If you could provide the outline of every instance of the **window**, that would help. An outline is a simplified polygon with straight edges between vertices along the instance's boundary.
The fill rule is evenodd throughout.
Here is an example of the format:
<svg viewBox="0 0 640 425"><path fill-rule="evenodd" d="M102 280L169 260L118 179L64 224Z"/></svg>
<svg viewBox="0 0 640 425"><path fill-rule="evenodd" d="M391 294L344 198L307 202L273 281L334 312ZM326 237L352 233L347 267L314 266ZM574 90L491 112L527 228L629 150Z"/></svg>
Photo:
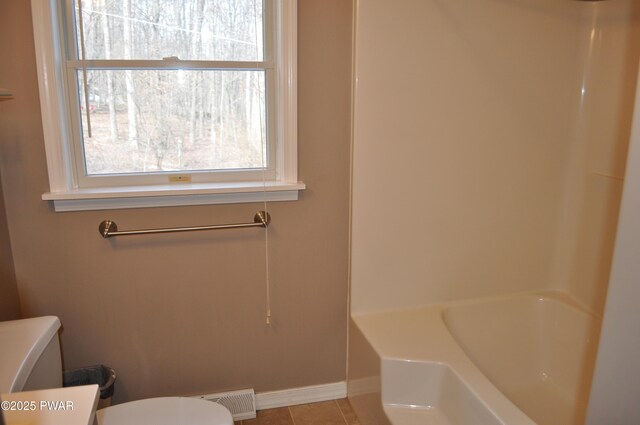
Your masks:
<svg viewBox="0 0 640 425"><path fill-rule="evenodd" d="M105 209L112 208L297 199L297 192L305 186L297 181L296 146L296 62L295 0L32 0L32 6L50 190L42 198L54 201L57 210Z"/></svg>

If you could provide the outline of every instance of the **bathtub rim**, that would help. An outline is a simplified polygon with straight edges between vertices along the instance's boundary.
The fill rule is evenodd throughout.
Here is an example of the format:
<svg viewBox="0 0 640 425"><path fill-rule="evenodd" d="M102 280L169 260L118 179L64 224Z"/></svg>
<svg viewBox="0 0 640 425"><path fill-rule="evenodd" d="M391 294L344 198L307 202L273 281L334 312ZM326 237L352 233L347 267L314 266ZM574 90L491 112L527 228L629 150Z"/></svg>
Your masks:
<svg viewBox="0 0 640 425"><path fill-rule="evenodd" d="M492 302L507 301L511 299L535 297L544 300L561 303L599 321L602 319L564 292L552 290L538 290L443 302L423 307L351 314L351 321L361 332L379 358L381 363L386 360L393 360L444 364L452 370L475 397L504 425L537 425L534 421L530 418L493 384L468 356L451 333L443 318L444 311L452 307ZM381 378L381 385L384 389L385 382ZM382 398L383 407L388 405ZM347 376L348 386L351 378Z"/></svg>

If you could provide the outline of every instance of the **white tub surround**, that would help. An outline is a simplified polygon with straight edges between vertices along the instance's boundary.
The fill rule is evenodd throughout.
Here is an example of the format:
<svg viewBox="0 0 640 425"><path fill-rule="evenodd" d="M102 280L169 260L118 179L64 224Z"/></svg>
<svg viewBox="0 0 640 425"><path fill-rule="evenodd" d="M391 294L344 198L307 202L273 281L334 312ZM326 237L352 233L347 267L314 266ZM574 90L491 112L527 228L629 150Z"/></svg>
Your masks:
<svg viewBox="0 0 640 425"><path fill-rule="evenodd" d="M381 402L387 418L372 416L374 397L370 397L368 406L362 403L361 377L349 376L349 397L355 399L354 408L358 413L366 410L364 424L383 424L388 419L393 425L428 424L574 425L584 418L597 340L598 320L567 300L562 294L548 292L502 296L480 300L440 304L418 309L354 315L353 322L371 347L370 356L378 356L381 367L379 371ZM361 359L361 355L350 359L350 369ZM368 394L376 393L373 386ZM372 373L371 382L376 381Z"/></svg>
<svg viewBox="0 0 640 425"><path fill-rule="evenodd" d="M483 313L460 307L458 301L544 291L564 292L597 315L602 315L608 286L631 124L640 53L640 3L636 0L597 1L545 0L356 0L354 61L351 262L351 297L352 331L349 337L349 396L363 424L412 423L416 414L422 423L467 423L446 407L452 397L460 407L492 423L483 406L504 425L582 425L591 378L594 318L550 296L542 302L522 300L510 306L494 304ZM431 387L414 386L420 400L390 397L391 368L389 361L414 362L406 376L422 376ZM599 403L600 411L615 410L618 398ZM458 379L469 389L452 392ZM449 330L441 315L449 307ZM479 403L465 398L464 394L478 396ZM622 337L629 321L621 321Z"/></svg>

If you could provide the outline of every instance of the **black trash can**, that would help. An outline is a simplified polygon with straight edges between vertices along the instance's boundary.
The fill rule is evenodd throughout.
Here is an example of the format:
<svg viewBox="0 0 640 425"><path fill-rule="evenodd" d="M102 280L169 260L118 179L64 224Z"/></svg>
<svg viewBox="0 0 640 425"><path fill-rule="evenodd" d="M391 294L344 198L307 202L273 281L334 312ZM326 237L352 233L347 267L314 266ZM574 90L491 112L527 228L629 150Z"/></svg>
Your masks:
<svg viewBox="0 0 640 425"><path fill-rule="evenodd" d="M103 365L96 365L72 370L65 370L63 376L63 386L65 387L98 384L100 392L100 399L98 405L98 409L111 406L111 399L113 395L114 387L116 376L114 369Z"/></svg>

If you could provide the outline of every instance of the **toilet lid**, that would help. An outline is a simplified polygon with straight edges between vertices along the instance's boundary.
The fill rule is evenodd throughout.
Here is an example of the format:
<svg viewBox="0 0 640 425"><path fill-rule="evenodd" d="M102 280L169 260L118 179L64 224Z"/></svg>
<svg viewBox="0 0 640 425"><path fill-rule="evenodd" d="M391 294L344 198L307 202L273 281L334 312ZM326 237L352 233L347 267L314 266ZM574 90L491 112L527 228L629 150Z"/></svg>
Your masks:
<svg viewBox="0 0 640 425"><path fill-rule="evenodd" d="M201 399L184 397L160 397L130 402L117 405L96 411L97 425L139 425L143 424L164 425L233 425L233 420L229 411L217 403Z"/></svg>

